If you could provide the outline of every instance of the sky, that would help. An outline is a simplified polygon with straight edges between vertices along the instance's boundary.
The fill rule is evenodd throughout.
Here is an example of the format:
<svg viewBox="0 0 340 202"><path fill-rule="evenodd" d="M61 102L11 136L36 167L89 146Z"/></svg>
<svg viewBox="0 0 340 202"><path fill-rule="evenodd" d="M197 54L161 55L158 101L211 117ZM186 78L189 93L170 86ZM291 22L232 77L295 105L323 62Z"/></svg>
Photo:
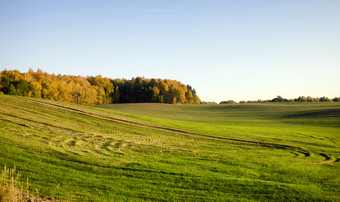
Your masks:
<svg viewBox="0 0 340 202"><path fill-rule="evenodd" d="M130 78L140 76L175 80L193 86L202 101L244 100L271 99L279 95L286 98L295 98L302 95L316 97L326 96L331 98L340 96L340 0L123 0L20 0L0 0L0 71L16 69L25 73L31 68L35 71L39 68L49 73L60 74L90 76L100 75L111 78Z"/></svg>

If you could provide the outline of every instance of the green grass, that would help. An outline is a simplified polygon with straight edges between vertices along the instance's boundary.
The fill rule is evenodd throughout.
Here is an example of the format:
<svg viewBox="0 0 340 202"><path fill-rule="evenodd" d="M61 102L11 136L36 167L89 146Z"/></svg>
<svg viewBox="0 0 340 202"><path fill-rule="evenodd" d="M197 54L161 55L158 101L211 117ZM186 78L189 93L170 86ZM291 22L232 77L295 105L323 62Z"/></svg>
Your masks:
<svg viewBox="0 0 340 202"><path fill-rule="evenodd" d="M310 103L207 105L130 104L106 105L87 107L37 99L0 95L0 166L15 167L22 173L22 179L29 178L31 192L39 189L39 195L45 195L59 199L104 201L102 200L131 201L155 200L160 201L205 201L222 200L257 201L270 200L337 201L340 197L339 191L340 175L339 163L340 155L340 103Z"/></svg>

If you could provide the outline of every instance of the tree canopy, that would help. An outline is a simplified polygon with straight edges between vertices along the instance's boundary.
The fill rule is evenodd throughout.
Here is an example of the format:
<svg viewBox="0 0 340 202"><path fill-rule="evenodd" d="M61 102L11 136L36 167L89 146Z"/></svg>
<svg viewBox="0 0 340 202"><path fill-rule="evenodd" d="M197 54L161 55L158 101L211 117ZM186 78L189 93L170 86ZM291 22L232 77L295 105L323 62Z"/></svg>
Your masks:
<svg viewBox="0 0 340 202"><path fill-rule="evenodd" d="M262 99L251 101L252 100L247 101L241 100L243 101L239 101L239 103L259 103L278 102L340 102L340 97L336 97L332 99L331 99L327 97L313 97L307 96L309 97L301 96L297 97L299 98L291 99L287 99L280 96L278 96L270 100L260 100ZM220 104L231 104L238 103L232 100L227 100L229 101L221 101Z"/></svg>
<svg viewBox="0 0 340 202"><path fill-rule="evenodd" d="M185 85L177 81L165 79L147 79L143 77L138 77L130 79L115 79L105 78L100 75L94 77L90 76L87 77L49 74L39 69L35 72L30 69L27 73L22 73L17 70L8 71L5 69L0 74L0 94L5 94L41 98L85 105L89 105L115 103L143 103L147 102L160 103L172 103L195 104L199 104L200 100L196 94L196 91L189 85Z"/></svg>

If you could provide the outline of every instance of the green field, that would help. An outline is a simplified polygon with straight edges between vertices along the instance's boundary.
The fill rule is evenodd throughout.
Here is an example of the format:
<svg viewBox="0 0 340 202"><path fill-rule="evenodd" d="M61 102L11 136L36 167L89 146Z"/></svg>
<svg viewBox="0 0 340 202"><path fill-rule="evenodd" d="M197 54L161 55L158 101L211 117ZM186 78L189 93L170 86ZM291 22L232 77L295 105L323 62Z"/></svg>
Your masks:
<svg viewBox="0 0 340 202"><path fill-rule="evenodd" d="M24 183L28 176L29 188L33 194L64 200L75 200L154 201L266 201L270 200L287 201L295 200L310 201L340 201L340 103L271 103L249 104L211 105L130 104L103 105L88 107L38 99L0 95L0 166L15 167L21 172L21 178Z"/></svg>

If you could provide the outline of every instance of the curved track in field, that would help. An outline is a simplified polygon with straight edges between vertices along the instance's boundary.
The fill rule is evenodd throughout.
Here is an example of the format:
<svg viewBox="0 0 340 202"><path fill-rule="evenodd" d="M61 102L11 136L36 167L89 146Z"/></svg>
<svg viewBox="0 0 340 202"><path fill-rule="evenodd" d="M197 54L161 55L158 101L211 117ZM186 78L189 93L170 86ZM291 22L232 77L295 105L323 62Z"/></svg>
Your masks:
<svg viewBox="0 0 340 202"><path fill-rule="evenodd" d="M191 137L202 137L220 141L234 142L234 143L250 145L250 146L270 148L284 150L289 152L295 154L296 158L307 158L312 155L316 155L324 159L323 161L313 162L300 162L306 164L320 164L337 162L340 160L324 153L314 153L300 147L274 143L254 141L234 138L223 137L211 134L206 134L174 128L143 122L130 120L119 117L110 116L110 114L103 115L103 113L98 113L94 110L86 110L81 108L50 102L41 100L25 99L28 102L46 105L68 111L80 115L101 121L105 121L130 126L135 126L145 128L151 128L155 130L159 130L173 133L177 133ZM128 145L129 143L116 142L108 137L102 139L106 141L100 141L100 137L93 136L82 142L81 138L68 138L64 136L61 136L50 141L50 146L59 151L68 151L76 155L92 155L107 160L112 154L117 155L124 155L118 149L124 145ZM70 132L79 133L81 136L81 132L60 126L56 126L42 122L41 124L58 128L62 130L67 130ZM21 118L17 116L1 112L3 115L28 121L32 121L32 120Z"/></svg>

